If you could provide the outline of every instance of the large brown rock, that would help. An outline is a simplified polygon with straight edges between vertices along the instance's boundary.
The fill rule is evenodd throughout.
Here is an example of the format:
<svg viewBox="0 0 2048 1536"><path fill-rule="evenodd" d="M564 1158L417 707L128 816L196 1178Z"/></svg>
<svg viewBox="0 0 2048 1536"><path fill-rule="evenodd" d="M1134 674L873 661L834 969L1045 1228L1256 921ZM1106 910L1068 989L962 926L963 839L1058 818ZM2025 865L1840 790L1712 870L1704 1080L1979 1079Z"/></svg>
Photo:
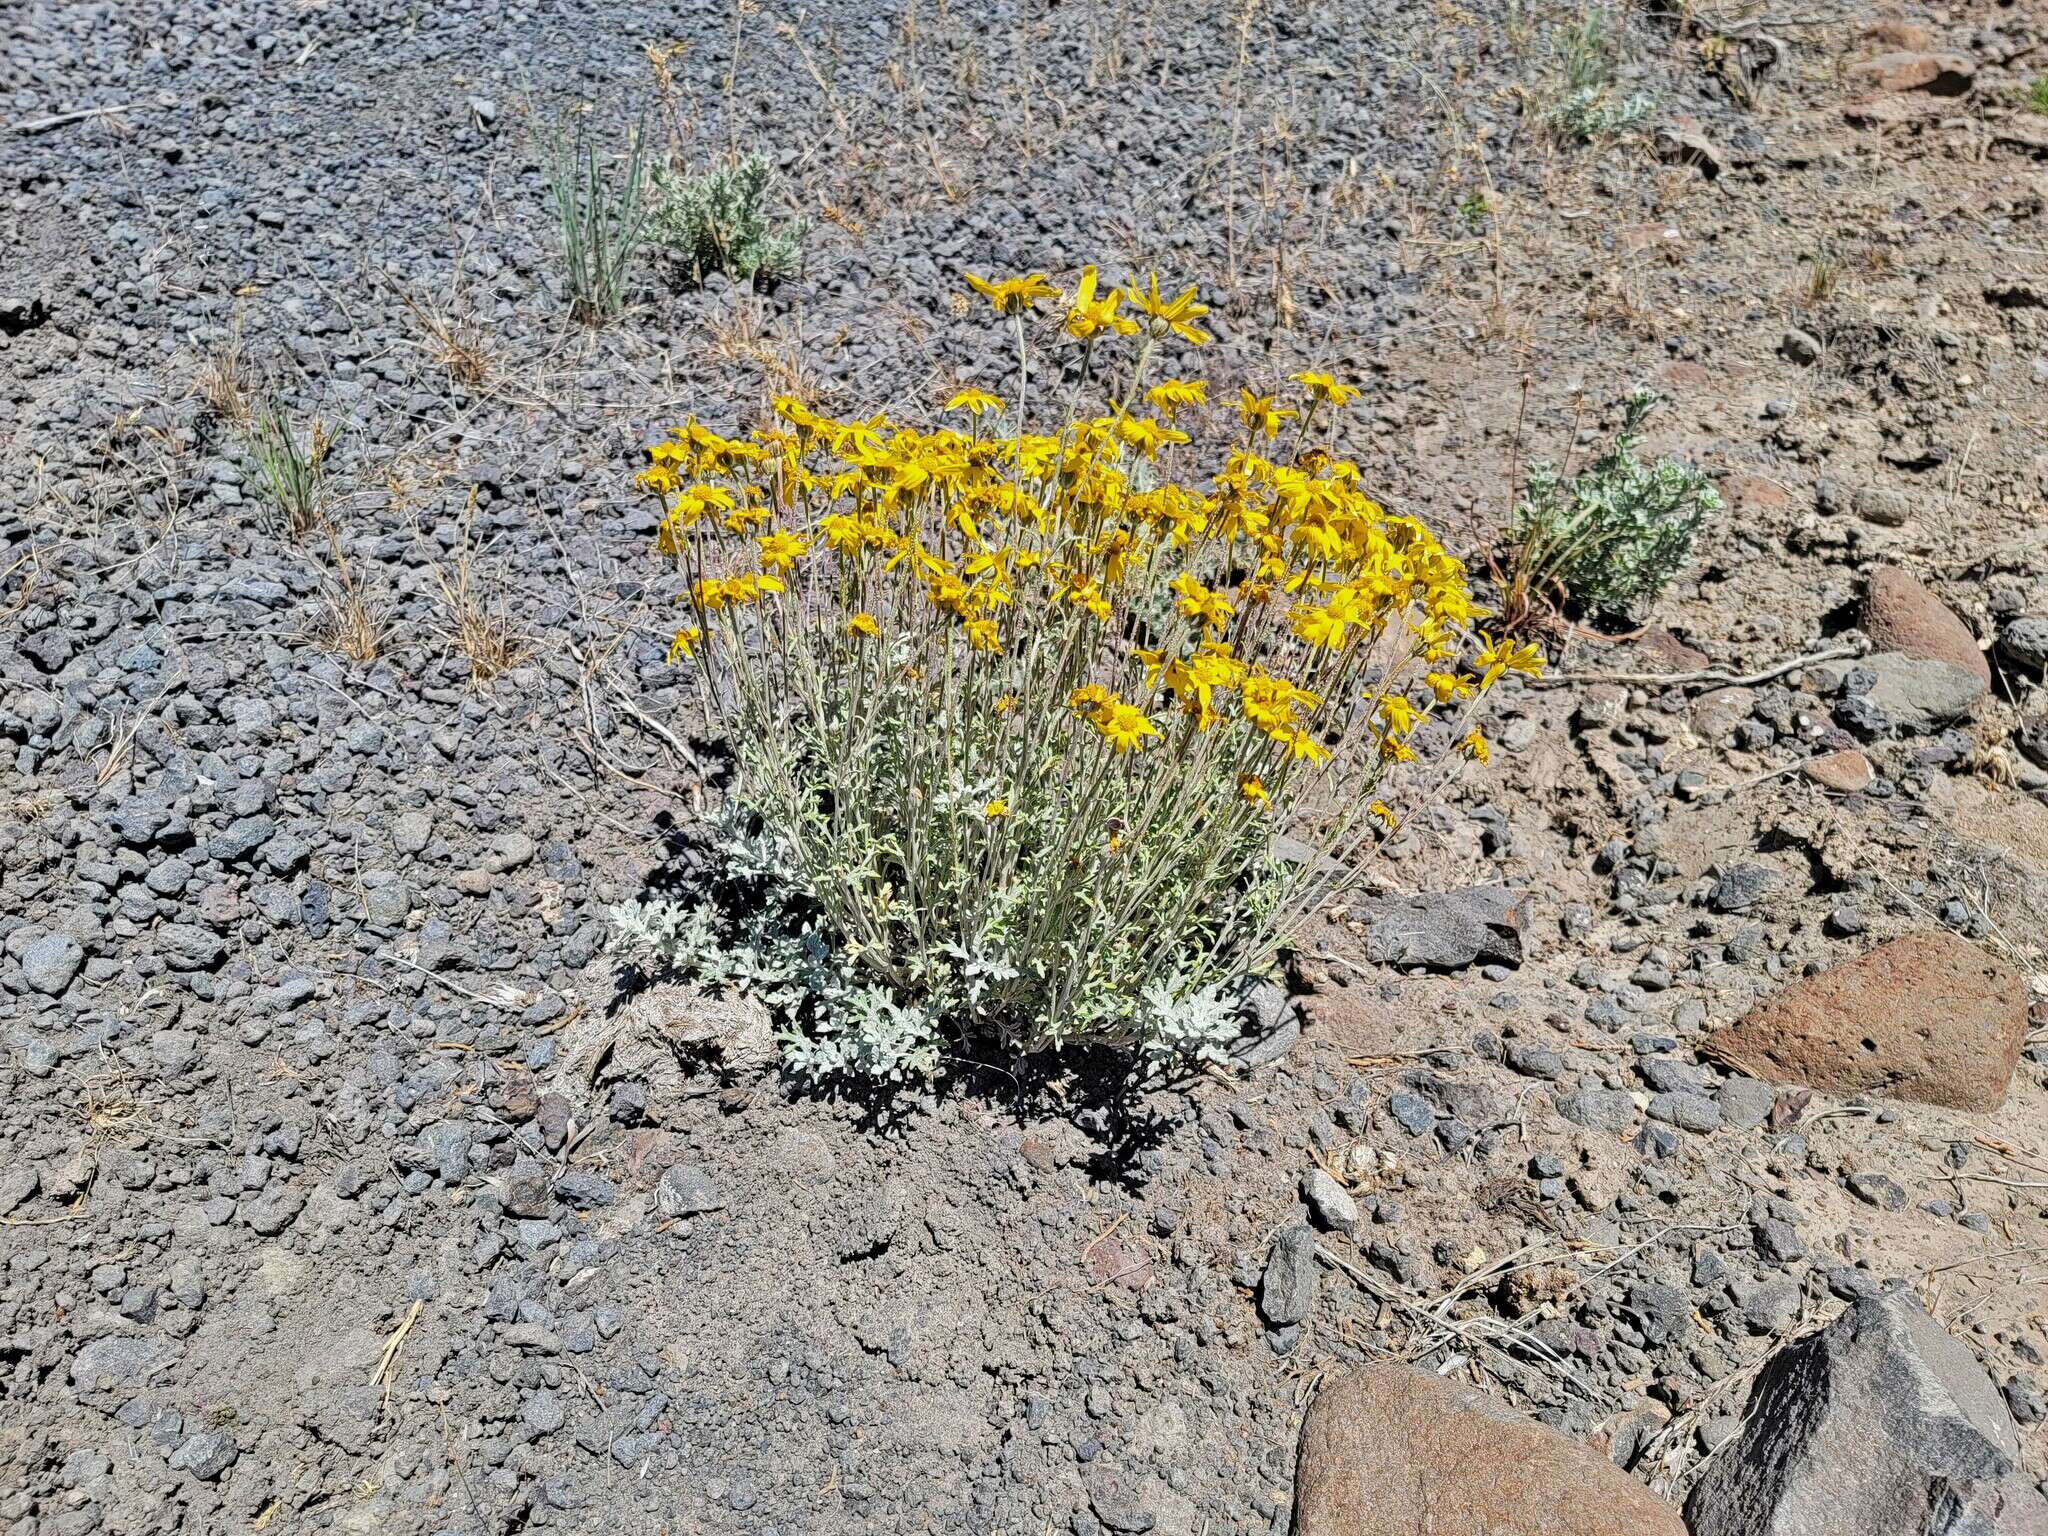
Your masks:
<svg viewBox="0 0 2048 1536"><path fill-rule="evenodd" d="M1380 1364L1327 1381L1317 1394L1303 1425L1296 1466L1295 1536L1661 1536L1686 1536L1677 1512L1595 1452L1490 1400L1469 1387L1402 1365Z"/></svg>
<svg viewBox="0 0 2048 1536"><path fill-rule="evenodd" d="M1896 939L1782 989L1705 1043L1704 1052L1761 1080L1799 1082L1833 1092L1877 1094L1970 1111L1989 1111L2002 1104L2026 1031L2027 985L2016 970L1990 953L1952 934L1936 931Z"/></svg>
<svg viewBox="0 0 2048 1536"><path fill-rule="evenodd" d="M1968 93L1974 80L1975 62L1966 55L1929 51L1900 51L1888 53L1851 65L1846 73L1852 86L1881 93L1920 91L1936 96L1953 97Z"/></svg>
<svg viewBox="0 0 2048 1536"><path fill-rule="evenodd" d="M1897 652L1918 659L1943 661L1966 670L1988 686L1990 679L1989 663L1968 626L1916 578L1898 567L1881 567L1869 579L1862 622L1876 652Z"/></svg>

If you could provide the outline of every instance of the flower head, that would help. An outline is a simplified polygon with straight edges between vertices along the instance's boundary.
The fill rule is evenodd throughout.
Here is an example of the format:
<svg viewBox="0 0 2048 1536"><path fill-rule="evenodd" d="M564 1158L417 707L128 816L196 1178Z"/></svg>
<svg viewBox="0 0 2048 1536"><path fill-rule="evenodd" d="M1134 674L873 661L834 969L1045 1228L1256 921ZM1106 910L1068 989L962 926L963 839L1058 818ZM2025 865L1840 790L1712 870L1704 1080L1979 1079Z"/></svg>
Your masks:
<svg viewBox="0 0 2048 1536"><path fill-rule="evenodd" d="M1041 300L1059 298L1059 290L1050 285L1047 274L1040 272L991 282L971 273L966 274L969 285L986 298L1000 315L1020 315L1028 312Z"/></svg>
<svg viewBox="0 0 2048 1536"><path fill-rule="evenodd" d="M1273 395L1258 395L1246 388L1241 390L1239 412L1247 431L1255 436L1276 437L1281 423L1294 417L1297 413L1291 409L1277 407Z"/></svg>
<svg viewBox="0 0 2048 1536"><path fill-rule="evenodd" d="M1292 376L1294 380L1302 385L1313 401L1339 407L1344 405L1360 392L1356 387L1339 383L1330 374L1313 371L1306 371Z"/></svg>
<svg viewBox="0 0 2048 1536"><path fill-rule="evenodd" d="M1192 284L1171 300L1162 299L1157 276L1155 272L1150 276L1147 286L1140 288L1134 279L1128 286L1131 305L1153 320L1155 334L1174 334L1194 345L1202 345L1212 338L1193 323L1208 313L1208 307L1195 302L1197 290Z"/></svg>
<svg viewBox="0 0 2048 1536"><path fill-rule="evenodd" d="M1003 402L998 396L976 388L971 387L957 392L945 405L946 411L963 410L976 417L1002 408Z"/></svg>
<svg viewBox="0 0 2048 1536"><path fill-rule="evenodd" d="M1081 280L1071 299L1065 325L1068 334L1078 339L1088 340L1105 331L1126 336L1135 333L1139 327L1136 322L1117 313L1124 297L1120 290L1112 289L1097 299L1097 268L1091 264L1084 267Z"/></svg>

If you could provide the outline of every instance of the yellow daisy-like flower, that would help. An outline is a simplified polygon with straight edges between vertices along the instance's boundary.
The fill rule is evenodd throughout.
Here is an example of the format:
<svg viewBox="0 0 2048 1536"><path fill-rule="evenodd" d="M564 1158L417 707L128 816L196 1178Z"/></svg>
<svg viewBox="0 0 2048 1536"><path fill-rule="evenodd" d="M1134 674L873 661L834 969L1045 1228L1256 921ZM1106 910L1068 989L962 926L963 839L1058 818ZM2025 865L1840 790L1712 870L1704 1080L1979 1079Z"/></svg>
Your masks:
<svg viewBox="0 0 2048 1536"><path fill-rule="evenodd" d="M1207 404L1207 382L1199 380L1176 380L1168 379L1146 390L1145 400L1163 417L1170 418L1180 409Z"/></svg>
<svg viewBox="0 0 2048 1536"><path fill-rule="evenodd" d="M797 558L809 549L809 542L801 536L783 532L777 532L758 537L761 569L771 572L785 572L793 566Z"/></svg>
<svg viewBox="0 0 2048 1536"><path fill-rule="evenodd" d="M1041 300L1059 298L1059 291L1049 283L1047 274L1040 272L991 282L971 273L965 274L968 284L987 299L999 315L1020 315L1028 312Z"/></svg>
<svg viewBox="0 0 2048 1536"><path fill-rule="evenodd" d="M870 613L863 611L854 614L846 621L845 630L848 635L875 638L880 637L880 629L877 619Z"/></svg>
<svg viewBox="0 0 2048 1536"><path fill-rule="evenodd" d="M1277 407L1273 395L1257 395L1245 387L1240 394L1239 413L1247 430L1255 436L1262 435L1270 439L1276 437L1281 423L1294 417L1297 413L1291 409Z"/></svg>
<svg viewBox="0 0 2048 1536"><path fill-rule="evenodd" d="M1458 744L1458 750L1467 758L1483 765L1490 761L1490 747L1479 729L1475 727Z"/></svg>
<svg viewBox="0 0 2048 1536"><path fill-rule="evenodd" d="M979 652L998 652L1001 648L998 624L992 619L973 619L965 622L964 627L972 649Z"/></svg>
<svg viewBox="0 0 2048 1536"><path fill-rule="evenodd" d="M1195 302L1197 290L1192 284L1171 300L1162 299L1157 276L1155 272L1150 276L1147 286L1141 288L1134 279L1128 286L1130 301L1134 307L1154 321L1155 334L1174 334L1194 345L1204 344L1212 338L1193 323L1210 312L1208 307Z"/></svg>
<svg viewBox="0 0 2048 1536"><path fill-rule="evenodd" d="M1290 759L1304 759L1318 764L1328 761L1331 756L1330 750L1303 728L1296 726L1268 733L1284 746Z"/></svg>
<svg viewBox="0 0 2048 1536"><path fill-rule="evenodd" d="M1258 775L1246 773L1238 776L1238 788L1243 799L1252 804L1263 805L1269 803L1270 797L1267 786Z"/></svg>
<svg viewBox="0 0 2048 1536"><path fill-rule="evenodd" d="M1137 750L1147 739L1158 737L1160 733L1152 721L1138 707L1119 701L1114 701L1100 707L1095 711L1092 722L1097 730L1118 753Z"/></svg>
<svg viewBox="0 0 2048 1536"><path fill-rule="evenodd" d="M1339 383L1330 374L1313 371L1307 371L1291 376L1295 381L1303 385L1312 400L1341 408L1360 392L1356 387Z"/></svg>
<svg viewBox="0 0 2048 1536"><path fill-rule="evenodd" d="M996 820L1008 817L1011 811L1010 803L1005 799L997 798L987 802L983 808L984 818L988 820Z"/></svg>
<svg viewBox="0 0 2048 1536"><path fill-rule="evenodd" d="M971 387L960 391L947 401L945 410L964 410L977 417L992 411L1000 410L1004 403L999 396Z"/></svg>
<svg viewBox="0 0 2048 1536"><path fill-rule="evenodd" d="M1065 328L1069 335L1081 340L1088 340L1105 331L1128 336L1138 330L1137 322L1117 314L1124 297L1120 290L1112 289L1100 298L1096 298L1097 284L1097 268L1091 264L1084 267L1081 280L1070 302Z"/></svg>
<svg viewBox="0 0 2048 1536"><path fill-rule="evenodd" d="M1367 807L1368 814L1380 822L1386 831L1391 834L1398 829L1399 822L1394 812L1383 801L1373 800Z"/></svg>
<svg viewBox="0 0 2048 1536"><path fill-rule="evenodd" d="M672 664L679 658L693 658L702 639L701 628L694 626L688 626L677 630L668 652L667 660Z"/></svg>

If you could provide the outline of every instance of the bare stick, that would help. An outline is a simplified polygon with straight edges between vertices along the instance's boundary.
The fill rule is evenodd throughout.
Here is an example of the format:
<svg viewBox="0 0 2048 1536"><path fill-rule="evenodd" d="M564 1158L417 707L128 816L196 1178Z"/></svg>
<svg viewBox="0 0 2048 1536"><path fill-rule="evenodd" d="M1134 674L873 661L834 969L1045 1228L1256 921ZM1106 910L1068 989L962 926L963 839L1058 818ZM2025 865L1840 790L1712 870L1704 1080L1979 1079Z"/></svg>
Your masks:
<svg viewBox="0 0 2048 1536"><path fill-rule="evenodd" d="M134 108L136 102L119 105L76 110L18 122L13 125L14 131L24 134L33 134L73 122L126 113Z"/></svg>
<svg viewBox="0 0 2048 1536"><path fill-rule="evenodd" d="M1799 656L1751 674L1737 675L1716 668L1683 673L1557 673L1529 679L1535 685L1560 685L1590 683L1638 683L1670 686L1710 683L1732 686L1747 686L1769 681L1805 666L1831 660L1852 658L1864 654L1859 646L1842 646Z"/></svg>

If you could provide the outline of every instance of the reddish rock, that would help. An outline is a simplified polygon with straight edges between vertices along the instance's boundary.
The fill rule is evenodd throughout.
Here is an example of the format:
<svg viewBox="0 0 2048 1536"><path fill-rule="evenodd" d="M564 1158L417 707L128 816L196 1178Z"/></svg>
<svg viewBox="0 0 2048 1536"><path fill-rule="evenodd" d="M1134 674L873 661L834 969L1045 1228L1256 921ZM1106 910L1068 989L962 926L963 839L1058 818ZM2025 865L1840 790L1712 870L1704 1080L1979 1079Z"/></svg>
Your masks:
<svg viewBox="0 0 2048 1536"><path fill-rule="evenodd" d="M1295 1536L1631 1536L1686 1536L1678 1512L1596 1452L1501 1406L1469 1386L1403 1365L1379 1363L1329 1380L1318 1392L1302 1425L1296 1473Z"/></svg>
<svg viewBox="0 0 2048 1536"><path fill-rule="evenodd" d="M1970 90L1975 74L1975 62L1965 55L1944 52L1902 51L1889 53L1850 66L1846 74L1852 86L1880 93L1924 92L1936 96L1957 97Z"/></svg>
<svg viewBox="0 0 2048 1536"><path fill-rule="evenodd" d="M1933 36L1929 30L1917 24L1897 19L1880 20L1868 26L1861 35L1862 43L1872 48L1888 51L1925 52L1933 49Z"/></svg>
<svg viewBox="0 0 2048 1536"><path fill-rule="evenodd" d="M1990 1111L2002 1104L2026 1035L2027 990L2020 973L1992 954L1948 932L1930 932L1903 937L1787 986L1754 1008L1732 1027L1709 1037L1704 1052L1763 1081L1802 1083L1840 1094L1876 1094L1969 1111Z"/></svg>
<svg viewBox="0 0 2048 1536"><path fill-rule="evenodd" d="M1898 652L1917 659L1942 661L1961 668L1989 686L1990 666L1968 625L1911 574L1897 567L1881 567L1870 575L1863 613L1863 626L1876 651Z"/></svg>
<svg viewBox="0 0 2048 1536"><path fill-rule="evenodd" d="M1826 788L1843 793L1856 793L1868 788L1875 776L1870 764L1860 751L1844 750L1818 755L1809 759L1801 766L1805 776Z"/></svg>
<svg viewBox="0 0 2048 1536"><path fill-rule="evenodd" d="M1777 511L1785 508L1791 504L1790 494L1781 484L1764 476L1744 473L1726 475L1718 482L1718 489L1728 510L1735 513Z"/></svg>
<svg viewBox="0 0 2048 1536"><path fill-rule="evenodd" d="M1700 671L1711 668L1712 660L1707 654L1681 640L1666 628L1652 625L1644 629L1636 643L1647 670L1669 673Z"/></svg>

